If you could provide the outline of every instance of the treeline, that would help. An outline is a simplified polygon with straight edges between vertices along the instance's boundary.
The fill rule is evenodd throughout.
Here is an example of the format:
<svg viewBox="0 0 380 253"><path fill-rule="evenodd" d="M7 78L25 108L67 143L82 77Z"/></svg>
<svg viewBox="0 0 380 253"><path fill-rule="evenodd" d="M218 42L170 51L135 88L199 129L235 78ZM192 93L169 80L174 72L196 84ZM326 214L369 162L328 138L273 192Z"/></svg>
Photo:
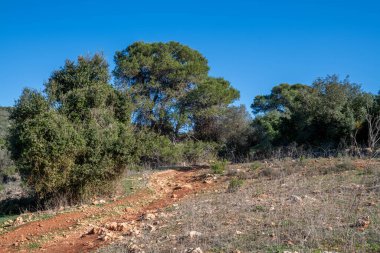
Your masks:
<svg viewBox="0 0 380 253"><path fill-rule="evenodd" d="M42 200L50 200L61 195L75 201L112 189L106 185L111 184L129 167L145 165L156 166L172 164L208 162L218 159L227 159L234 161L266 154L278 147L292 145L300 146L336 148L353 143L357 145L369 143L369 121L376 123L379 111L379 97L362 91L359 86L346 80L341 81L335 76L316 80L312 86L283 84L273 88L271 94L254 98L252 106L254 120L244 106L231 105L239 99L239 93L226 79L210 77L207 59L195 50L175 42L163 43L148 43L138 42L115 54L115 68L111 73L105 59L99 54L89 57L78 57L78 61L67 61L63 67L53 72L46 83L43 93L26 88L12 110L10 117L12 124L9 131L8 146L22 179L35 191L37 197Z"/></svg>
<svg viewBox="0 0 380 253"><path fill-rule="evenodd" d="M301 147L312 152L324 150L346 151L352 154L359 153L361 148L366 147L369 154L375 153L379 143L380 135L380 96L364 92L358 84L350 82L348 78L341 80L335 75L319 78L310 86L299 84L281 84L274 87L269 95L256 96L251 106L255 118L252 125L255 130L255 144L252 148L259 152L266 152L277 148L290 146Z"/></svg>

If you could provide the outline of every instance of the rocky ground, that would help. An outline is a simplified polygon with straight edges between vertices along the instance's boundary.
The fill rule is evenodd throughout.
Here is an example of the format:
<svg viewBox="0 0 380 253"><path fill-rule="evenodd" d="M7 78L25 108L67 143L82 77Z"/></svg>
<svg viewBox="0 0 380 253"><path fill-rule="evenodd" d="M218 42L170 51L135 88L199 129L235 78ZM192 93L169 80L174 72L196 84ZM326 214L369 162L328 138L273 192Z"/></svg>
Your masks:
<svg viewBox="0 0 380 253"><path fill-rule="evenodd" d="M167 170L136 177L147 182L144 186L128 196L111 199L95 199L92 204L39 213L27 213L4 220L0 220L2 231L0 237L0 252L32 251L51 252L167 252L294 252L380 252L380 161L372 160L328 159L264 161L247 164L230 165L222 175L214 174L211 169L181 170Z"/></svg>
<svg viewBox="0 0 380 253"><path fill-rule="evenodd" d="M207 172L202 169L195 170L167 170L153 173L149 176L147 185L128 196L106 200L102 199L96 200L90 205L85 205L54 211L48 211L37 213L28 213L15 217L9 217L1 222L0 252L27 252L31 251L58 252L85 252L92 251L103 245L127 237L133 237L140 234L140 224L154 213L184 198L211 188L217 185L213 177L207 176Z"/></svg>

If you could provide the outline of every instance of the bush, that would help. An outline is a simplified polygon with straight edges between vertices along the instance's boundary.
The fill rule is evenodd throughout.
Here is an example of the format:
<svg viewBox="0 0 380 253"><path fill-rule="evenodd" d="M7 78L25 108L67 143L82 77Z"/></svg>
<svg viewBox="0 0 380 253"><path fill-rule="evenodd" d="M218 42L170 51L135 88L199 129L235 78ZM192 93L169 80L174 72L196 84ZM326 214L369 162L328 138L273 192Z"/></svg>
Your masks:
<svg viewBox="0 0 380 253"><path fill-rule="evenodd" d="M92 58L79 57L77 64L68 60L64 67L54 72L46 85L46 93L25 89L10 115L12 123L8 140L9 148L24 182L34 190L37 198L45 203L64 199L74 202L90 197L95 194L112 191L113 187L106 187L123 173L127 164L135 163L139 157L136 151L136 139L129 121L121 111L120 105L125 110L128 101L122 101L123 97L118 96L112 86L108 82L109 78L108 66L100 55L96 55Z"/></svg>
<svg viewBox="0 0 380 253"><path fill-rule="evenodd" d="M223 160L224 161L218 161L214 162L211 164L211 168L214 174L223 174L225 171L227 165L227 161Z"/></svg>
<svg viewBox="0 0 380 253"><path fill-rule="evenodd" d="M11 145L13 156L21 176L24 181L35 190L36 194L42 199L47 197L52 194L69 190L70 188L69 181L75 168L76 155L83 149L84 141L75 130L71 124L63 117L54 112L47 112L40 115L40 117L28 120L19 125L14 126L11 130Z"/></svg>
<svg viewBox="0 0 380 253"><path fill-rule="evenodd" d="M230 192L234 192L238 190L243 184L244 183L243 179L237 178L232 178L229 183L227 191Z"/></svg>
<svg viewBox="0 0 380 253"><path fill-rule="evenodd" d="M261 163L256 161L257 162L253 162L250 166L250 170L252 171L256 171L261 168L262 164L261 166Z"/></svg>
<svg viewBox="0 0 380 253"><path fill-rule="evenodd" d="M182 160L182 150L180 145L176 145L170 141L170 139L166 136L160 135L154 132L147 129L142 129L136 133L136 154L139 159L139 163L145 165L147 164L154 167L165 165L174 165Z"/></svg>
<svg viewBox="0 0 380 253"><path fill-rule="evenodd" d="M208 142L204 142L198 141L199 142L191 141L187 141L183 143L182 144L183 148L182 155L182 160L188 162L192 164L207 162L216 158L216 144Z"/></svg>

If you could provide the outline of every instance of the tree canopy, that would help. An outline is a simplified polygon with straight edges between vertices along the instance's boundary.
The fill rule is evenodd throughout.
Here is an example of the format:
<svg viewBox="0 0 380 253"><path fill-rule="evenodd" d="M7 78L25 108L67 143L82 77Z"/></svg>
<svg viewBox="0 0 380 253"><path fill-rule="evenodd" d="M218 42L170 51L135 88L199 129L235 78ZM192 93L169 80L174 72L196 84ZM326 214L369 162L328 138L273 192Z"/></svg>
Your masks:
<svg viewBox="0 0 380 253"><path fill-rule="evenodd" d="M160 43L149 43L137 42L123 50L115 53L116 68L113 72L115 76L117 88L130 96L134 104L133 113L133 120L136 125L148 127L162 134L177 137L182 130L191 128L195 115L195 111L201 107L203 112L210 110L217 105L226 107L239 96L239 93L230 86L229 82L222 79L208 77L209 67L206 58L197 51L176 42Z"/></svg>
<svg viewBox="0 0 380 253"><path fill-rule="evenodd" d="M373 95L362 91L359 85L351 82L347 78L343 80L339 80L338 76L335 75L324 78L319 78L310 86L298 84L293 85L283 84L274 87L269 95L261 96L256 96L251 107L256 117L254 123L257 128L261 130L261 144L267 147L271 145L288 145L293 142L301 144L320 146L326 146L334 148L343 143L349 143L356 130L362 128L365 123L366 107L373 107L374 99Z"/></svg>

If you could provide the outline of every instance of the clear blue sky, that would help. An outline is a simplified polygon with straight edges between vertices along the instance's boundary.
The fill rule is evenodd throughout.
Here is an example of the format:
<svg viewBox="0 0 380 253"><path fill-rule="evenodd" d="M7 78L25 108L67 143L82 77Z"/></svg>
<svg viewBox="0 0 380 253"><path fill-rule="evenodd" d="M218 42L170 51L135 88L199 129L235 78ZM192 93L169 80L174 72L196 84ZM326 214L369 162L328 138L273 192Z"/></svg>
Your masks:
<svg viewBox="0 0 380 253"><path fill-rule="evenodd" d="M115 51L123 49L135 41L153 42L158 41L178 41L198 50L208 58L212 76L223 76L241 91L241 102L249 106L255 95L268 93L272 86L283 82L309 84L317 77L335 73L343 77L349 74L352 81L361 83L364 90L377 93L380 89L380 1L320 0L296 0L208 1L204 0L186 1L113 1L79 1L32 1L0 0L0 105L6 106L13 105L24 87L31 87L40 90L52 71L63 65L65 59L75 59L79 55L92 54L102 50L113 69L113 56Z"/></svg>

